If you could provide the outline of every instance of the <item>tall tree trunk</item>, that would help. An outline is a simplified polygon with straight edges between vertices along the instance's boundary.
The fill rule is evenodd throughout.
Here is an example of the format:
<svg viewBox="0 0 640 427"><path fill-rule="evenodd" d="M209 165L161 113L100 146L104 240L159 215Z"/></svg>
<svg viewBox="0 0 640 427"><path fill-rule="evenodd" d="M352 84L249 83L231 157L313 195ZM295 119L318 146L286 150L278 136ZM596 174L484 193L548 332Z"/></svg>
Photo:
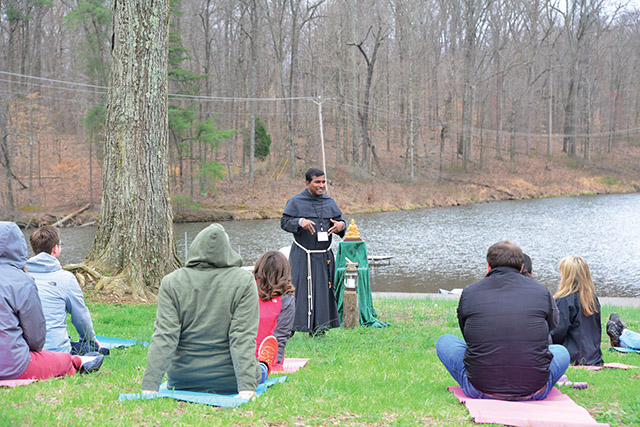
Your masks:
<svg viewBox="0 0 640 427"><path fill-rule="evenodd" d="M355 165L359 163L358 142L359 135L358 126L358 94L357 63L355 50L351 49L350 55L351 75L351 86L352 92L351 96L352 106L351 110L352 116L353 133L352 134L352 163ZM356 5L355 0L348 0L350 20L350 27L351 43L355 43L356 33Z"/></svg>
<svg viewBox="0 0 640 427"><path fill-rule="evenodd" d="M1 101L0 106L0 165L4 170L3 176L6 178L3 180L5 188L0 187L0 213L2 217L10 220L14 219L15 213L15 201L13 187L12 158L9 143L8 118L7 110L8 105Z"/></svg>
<svg viewBox="0 0 640 427"><path fill-rule="evenodd" d="M102 206L99 225L93 246L85 262L106 275L97 285L98 290L104 288L119 294L130 293L145 300L157 293L161 278L179 265L172 228L172 210L169 199L167 154L168 148L168 86L167 73L169 0L118 0L113 3L114 20L113 55L108 100Z"/></svg>

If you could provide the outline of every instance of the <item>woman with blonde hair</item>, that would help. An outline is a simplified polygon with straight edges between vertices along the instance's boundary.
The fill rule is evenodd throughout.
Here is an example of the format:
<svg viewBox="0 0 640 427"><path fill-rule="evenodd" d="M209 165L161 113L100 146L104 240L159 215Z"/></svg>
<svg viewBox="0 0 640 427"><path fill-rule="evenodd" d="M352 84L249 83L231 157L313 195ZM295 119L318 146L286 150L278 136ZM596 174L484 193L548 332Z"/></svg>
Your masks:
<svg viewBox="0 0 640 427"><path fill-rule="evenodd" d="M601 335L601 326L600 305L595 292L595 286L592 280L589 268L584 258L577 256L569 256L561 260L559 267L561 278L559 289L554 296L559 310L560 317L558 326L550 332L554 344L561 344L569 351L571 363L578 365L601 365L603 361L600 347Z"/></svg>
<svg viewBox="0 0 640 427"><path fill-rule="evenodd" d="M289 261L284 254L279 251L272 250L261 255L255 263L253 272L258 288L260 318L256 343L261 343L264 338L270 335L275 336L278 342L278 349L275 367L281 366L284 360L285 346L291 335L295 314L295 289L291 282L291 273Z"/></svg>

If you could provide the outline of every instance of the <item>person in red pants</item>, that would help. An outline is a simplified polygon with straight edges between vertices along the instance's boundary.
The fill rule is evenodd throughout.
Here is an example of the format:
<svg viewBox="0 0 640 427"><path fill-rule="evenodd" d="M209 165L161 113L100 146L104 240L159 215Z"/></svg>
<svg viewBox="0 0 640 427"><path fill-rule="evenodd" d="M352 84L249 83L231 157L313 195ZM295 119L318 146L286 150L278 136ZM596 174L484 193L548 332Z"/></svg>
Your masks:
<svg viewBox="0 0 640 427"><path fill-rule="evenodd" d="M43 350L46 334L46 323L34 279L24 271L28 254L25 238L16 223L0 221L0 380L23 379L43 379L74 374L79 371L88 372L98 371L105 357L99 354L80 356Z"/></svg>

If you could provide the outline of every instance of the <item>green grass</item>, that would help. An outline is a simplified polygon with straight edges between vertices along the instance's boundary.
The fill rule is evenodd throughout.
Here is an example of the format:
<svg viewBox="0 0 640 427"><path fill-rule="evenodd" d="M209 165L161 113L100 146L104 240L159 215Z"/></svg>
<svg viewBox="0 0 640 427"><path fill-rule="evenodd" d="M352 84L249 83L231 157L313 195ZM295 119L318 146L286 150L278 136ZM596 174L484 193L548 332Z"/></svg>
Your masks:
<svg viewBox="0 0 640 427"><path fill-rule="evenodd" d="M594 181L608 186L621 186L623 183L621 181L614 177L608 176L602 176L594 178Z"/></svg>
<svg viewBox="0 0 640 427"><path fill-rule="evenodd" d="M238 408L218 408L166 399L119 402L118 395L125 392L138 392L146 361L147 348L138 345L125 349L115 349L97 373L40 382L11 389L0 389L0 425L142 425L146 426L201 425L316 426L337 425L355 426L474 425L465 409L446 389L455 384L435 355L435 341L444 333L460 334L455 315L457 300L397 300L375 299L374 304L382 319L391 322L391 326L383 329L332 330L323 338L311 338L301 333L294 335L287 346L287 357L311 357L306 367L294 374L289 374L287 383L274 386L256 400ZM600 421L616 425L640 425L640 370L607 369L596 372L569 369L569 380L589 382L586 390L562 390ZM152 334L155 305L134 305L89 303L98 335L149 340ZM640 309L602 306L602 319L607 319L611 311L617 311L632 330L640 330ZM603 332L602 343L605 361L640 365L640 355L608 352L608 339Z"/></svg>

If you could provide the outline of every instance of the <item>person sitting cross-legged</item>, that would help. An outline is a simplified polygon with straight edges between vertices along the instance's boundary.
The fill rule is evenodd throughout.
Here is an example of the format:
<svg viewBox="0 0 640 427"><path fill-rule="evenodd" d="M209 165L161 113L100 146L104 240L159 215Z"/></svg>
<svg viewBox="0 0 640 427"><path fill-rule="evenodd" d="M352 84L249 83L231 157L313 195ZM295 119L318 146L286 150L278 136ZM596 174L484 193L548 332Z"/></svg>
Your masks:
<svg viewBox="0 0 640 427"><path fill-rule="evenodd" d="M47 330L43 311L34 279L23 270L27 260L27 248L24 236L15 223L0 221L0 380L45 379L53 377L70 376L78 372L94 372L100 368L105 357L97 353L81 356L66 353L43 350Z"/></svg>
<svg viewBox="0 0 640 427"><path fill-rule="evenodd" d="M35 255L28 260L26 267L28 272L35 280L47 324L47 331L44 349L48 350L81 355L91 352L98 351L103 354L109 354L109 349L100 347L97 341L89 311L85 304L82 291L75 277L72 273L62 269L59 259L62 249L62 245L58 229L48 225L40 228L32 233L29 239L32 248ZM79 342L71 342L67 330L67 314L71 314L71 321L79 335Z"/></svg>
<svg viewBox="0 0 640 427"><path fill-rule="evenodd" d="M291 282L290 265L285 255L279 251L271 250L261 255L255 263L253 271L258 288L260 313L260 320L258 329L257 344L261 343L264 338L269 335L275 336L278 341L277 367L281 367L284 361L285 348L288 340L291 336L295 313L295 290ZM256 348L256 357L260 349Z"/></svg>
<svg viewBox="0 0 640 427"><path fill-rule="evenodd" d="M569 256L561 260L559 267L561 278L559 289L554 296L559 310L560 316L559 324L551 332L553 343L562 345L567 349L570 355L570 363L578 365L603 365L603 358L600 346L602 333L601 327L600 304L596 294L596 290L586 260L578 256Z"/></svg>
<svg viewBox="0 0 640 427"><path fill-rule="evenodd" d="M458 320L464 340L449 334L441 336L436 343L437 355L453 378L457 381L465 395L471 398L485 398L505 400L544 400L569 366L569 353L563 346L548 344L549 331L557 325L558 317L556 303L547 288L521 273L525 257L519 247L507 241L502 241L491 246L487 253L488 272L485 278L464 288L457 309Z"/></svg>
<svg viewBox="0 0 640 427"><path fill-rule="evenodd" d="M258 358L254 355L259 318L258 290L253 275L242 268L242 258L231 248L227 234L220 224L211 224L196 236L189 249L186 265L164 277L159 288L156 319L141 387L143 393L156 393L166 372L168 387L179 390L232 395L236 394L242 398L251 398L255 393L258 384L264 382L274 363L278 352L278 344L275 337L269 336L264 339L258 353Z"/></svg>

